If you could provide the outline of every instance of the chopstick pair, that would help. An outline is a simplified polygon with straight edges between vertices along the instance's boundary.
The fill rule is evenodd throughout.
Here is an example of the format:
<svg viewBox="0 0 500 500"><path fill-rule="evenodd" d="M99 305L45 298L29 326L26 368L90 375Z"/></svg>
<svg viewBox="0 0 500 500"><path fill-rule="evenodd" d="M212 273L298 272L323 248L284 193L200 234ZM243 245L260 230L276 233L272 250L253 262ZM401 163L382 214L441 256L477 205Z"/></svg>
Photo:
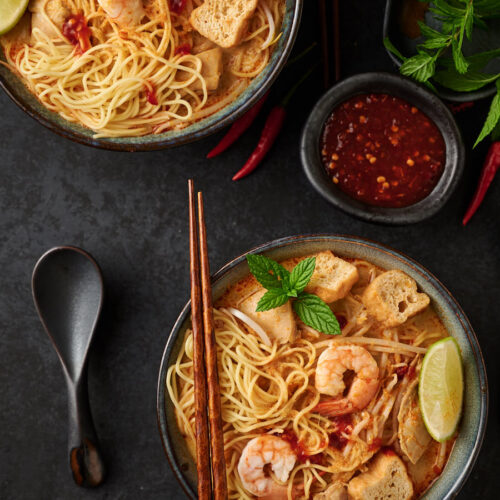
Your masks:
<svg viewBox="0 0 500 500"><path fill-rule="evenodd" d="M332 31L334 32L330 35L327 10L326 0L318 0L319 15L321 26L322 52L322 59L324 83L325 90L329 88L331 83L330 60L329 50L331 44L330 39L332 39L334 58L334 78L335 82L339 81L341 76L340 57L340 33L339 10L339 0L333 0L331 7Z"/></svg>
<svg viewBox="0 0 500 500"><path fill-rule="evenodd" d="M224 500L228 498L221 409L220 388L217 369L217 357L214 327L212 296L202 192L198 192L198 211L196 205L193 179L188 180L189 196L190 269L193 345L196 451L198 482L198 500Z"/></svg>

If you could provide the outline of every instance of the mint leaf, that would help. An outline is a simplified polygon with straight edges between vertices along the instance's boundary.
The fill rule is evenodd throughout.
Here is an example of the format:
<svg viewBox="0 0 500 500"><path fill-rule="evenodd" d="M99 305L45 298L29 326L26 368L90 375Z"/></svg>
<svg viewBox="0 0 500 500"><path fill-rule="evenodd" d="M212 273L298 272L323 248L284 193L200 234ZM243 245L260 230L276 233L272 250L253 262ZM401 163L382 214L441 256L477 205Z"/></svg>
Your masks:
<svg viewBox="0 0 500 500"><path fill-rule="evenodd" d="M445 34L431 28L421 21L418 21L422 36L426 39L423 43L419 44L419 46L424 48L431 49L438 49L451 42L451 35Z"/></svg>
<svg viewBox="0 0 500 500"><path fill-rule="evenodd" d="M338 321L328 305L315 295L309 294L303 292L294 303L293 306L295 312L304 323L318 331L332 335L337 335L341 334L341 330Z"/></svg>
<svg viewBox="0 0 500 500"><path fill-rule="evenodd" d="M438 71L434 76L435 81L436 81L443 86L459 92L467 92L476 90L500 78L500 73L493 75L478 72L470 71L463 75L458 74L456 71L450 69L446 71Z"/></svg>
<svg viewBox="0 0 500 500"><path fill-rule="evenodd" d="M404 61L400 69L401 73L406 76L410 76L420 82L425 82L431 77L432 77L435 71L435 57L425 53L420 53Z"/></svg>
<svg viewBox="0 0 500 500"><path fill-rule="evenodd" d="M256 312L260 312L265 311L279 307L285 304L289 299L288 293L282 289L274 288L269 290L262 296L257 305Z"/></svg>
<svg viewBox="0 0 500 500"><path fill-rule="evenodd" d="M269 289L277 288L282 289L283 285L287 285L289 278L289 272L279 264L273 260L262 255L248 254L246 258L251 272L257 280L264 288Z"/></svg>
<svg viewBox="0 0 500 500"><path fill-rule="evenodd" d="M302 292L305 288L309 282L314 272L316 264L316 257L310 257L301 261L295 266L290 275L290 288L298 293Z"/></svg>
<svg viewBox="0 0 500 500"><path fill-rule="evenodd" d="M475 147L488 135L495 129L500 120L500 80L497 80L497 93L492 100L491 104L486 120L480 133L473 147Z"/></svg>
<svg viewBox="0 0 500 500"><path fill-rule="evenodd" d="M452 54L456 70L461 74L466 73L469 65L464 56L461 49L463 37L462 35L459 42L455 39L452 40Z"/></svg>

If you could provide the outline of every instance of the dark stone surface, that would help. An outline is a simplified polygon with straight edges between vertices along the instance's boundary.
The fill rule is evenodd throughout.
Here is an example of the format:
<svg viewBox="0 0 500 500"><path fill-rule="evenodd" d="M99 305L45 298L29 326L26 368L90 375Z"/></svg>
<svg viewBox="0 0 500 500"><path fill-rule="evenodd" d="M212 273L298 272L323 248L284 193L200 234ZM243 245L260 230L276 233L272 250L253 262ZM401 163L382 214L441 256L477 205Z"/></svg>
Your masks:
<svg viewBox="0 0 500 500"><path fill-rule="evenodd" d="M459 300L476 330L487 362L491 393L489 428L480 458L459 498L497 498L500 434L498 400L495 388L500 372L499 322L494 306L500 294L500 274L498 216L500 209L500 179L495 182L477 215L465 230L459 223L475 186L487 143L470 152L488 105L484 101L457 117L469 151L465 174L453 198L439 214L427 222L408 227L388 228L357 221L328 205L307 183L298 160L298 140L302 124L321 90L319 73L292 103L284 130L271 154L255 174L235 184L230 178L249 154L258 137L262 119L222 158L208 162L203 157L219 137L170 151L142 154L111 153L87 148L59 138L22 113L6 96L0 93L0 258L1 270L0 305L0 498L5 499L184 499L167 463L157 433L155 409L156 381L161 355L168 332L188 295L187 177L193 176L205 195L210 249L213 269L254 245L285 235L319 232L349 233L375 239L405 252L435 273ZM96 491L82 490L74 486L67 470L65 386L59 363L34 311L29 282L34 263L45 250L60 243L81 246L94 255L102 267L106 282L107 302L90 363L90 392L95 422L109 468L108 481ZM342 67L345 76L368 70L394 70L381 44L382 0L371 2L342 2ZM314 3L307 0L297 48L308 46L318 32ZM277 82L273 102L303 68L293 67Z"/></svg>

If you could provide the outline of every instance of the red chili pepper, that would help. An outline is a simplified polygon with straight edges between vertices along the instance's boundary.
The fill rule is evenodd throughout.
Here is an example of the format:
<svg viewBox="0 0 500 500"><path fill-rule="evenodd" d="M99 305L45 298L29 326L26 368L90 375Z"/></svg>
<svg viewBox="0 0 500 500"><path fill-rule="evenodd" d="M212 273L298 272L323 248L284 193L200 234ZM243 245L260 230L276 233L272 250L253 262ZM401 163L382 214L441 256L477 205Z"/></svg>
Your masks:
<svg viewBox="0 0 500 500"><path fill-rule="evenodd" d="M463 219L462 224L465 226L477 210L482 202L489 187L500 167L500 141L491 144L491 145L485 160L479 181L478 186L471 202Z"/></svg>
<svg viewBox="0 0 500 500"><path fill-rule="evenodd" d="M269 95L269 90L263 96L257 103L238 119L233 124L229 130L219 143L207 154L207 158L212 158L220 154L230 147L250 126L254 121L258 115L262 107Z"/></svg>
<svg viewBox="0 0 500 500"><path fill-rule="evenodd" d="M180 14L184 9L186 5L187 1L188 0L170 0L169 2L170 10L176 14Z"/></svg>
<svg viewBox="0 0 500 500"><path fill-rule="evenodd" d="M257 146L243 167L233 176L232 180L235 181L240 179L251 173L260 163L274 143L282 127L286 114L285 108L281 106L275 106L271 111L267 119Z"/></svg>
<svg viewBox="0 0 500 500"><path fill-rule="evenodd" d="M293 95L298 88L312 73L316 67L315 65L293 86L282 101L280 105L275 106L271 111L266 121L258 143L255 149L243 167L233 176L232 180L236 181L246 176L255 170L267 153L271 148L280 132L286 115L286 106Z"/></svg>
<svg viewBox="0 0 500 500"><path fill-rule="evenodd" d="M149 85L146 85L146 97L149 103L153 105L158 105L158 102L155 88L153 84L149 83Z"/></svg>
<svg viewBox="0 0 500 500"><path fill-rule="evenodd" d="M455 114L465 110L473 106L475 102L469 101L471 102L465 102L456 104L450 103L449 106L453 114Z"/></svg>
<svg viewBox="0 0 500 500"><path fill-rule="evenodd" d="M180 45L175 49L174 54L175 55L187 55L191 53L191 46L189 43L185 43L185 44Z"/></svg>

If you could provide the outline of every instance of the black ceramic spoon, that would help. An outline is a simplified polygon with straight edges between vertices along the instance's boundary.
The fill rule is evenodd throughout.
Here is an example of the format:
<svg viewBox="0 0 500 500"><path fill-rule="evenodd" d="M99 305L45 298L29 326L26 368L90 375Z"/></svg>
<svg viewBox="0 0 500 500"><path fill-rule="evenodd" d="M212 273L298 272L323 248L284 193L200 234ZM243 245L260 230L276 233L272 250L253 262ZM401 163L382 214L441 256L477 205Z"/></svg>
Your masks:
<svg viewBox="0 0 500 500"><path fill-rule="evenodd" d="M75 481L79 486L94 487L102 483L105 473L88 401L87 376L87 359L94 332L101 310L103 298L103 281L101 272L95 260L83 250L74 247L62 246L51 249L40 258L34 269L32 279L32 288L35 305L42 323L54 346L62 365L68 388L68 417L69 424L68 443L70 459L70 467Z"/></svg>

